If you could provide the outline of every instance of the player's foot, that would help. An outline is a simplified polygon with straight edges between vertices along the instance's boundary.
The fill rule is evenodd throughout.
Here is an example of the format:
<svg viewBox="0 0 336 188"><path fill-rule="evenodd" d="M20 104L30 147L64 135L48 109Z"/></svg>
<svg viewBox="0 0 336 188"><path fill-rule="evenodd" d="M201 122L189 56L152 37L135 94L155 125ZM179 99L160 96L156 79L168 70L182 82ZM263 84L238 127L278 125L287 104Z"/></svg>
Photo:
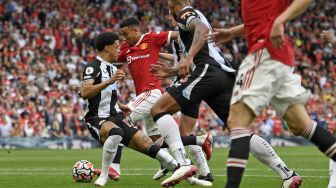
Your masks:
<svg viewBox="0 0 336 188"><path fill-rule="evenodd" d="M207 187L212 186L212 182L207 181L205 180L201 180L194 177L190 177L186 179L189 183L191 185L201 186L205 186Z"/></svg>
<svg viewBox="0 0 336 188"><path fill-rule="evenodd" d="M207 181L212 182L214 181L212 173L209 173L205 176L200 175L199 174L198 179Z"/></svg>
<svg viewBox="0 0 336 188"><path fill-rule="evenodd" d="M100 176L94 183L95 186L105 186L108 181L108 178L106 177L107 178Z"/></svg>
<svg viewBox="0 0 336 188"><path fill-rule="evenodd" d="M211 134L206 134L208 135L204 135L202 136L206 138L205 139L204 142L202 146L202 150L203 150L206 156L206 159L209 160L210 160L210 159L212 155L212 148L213 138Z"/></svg>
<svg viewBox="0 0 336 188"><path fill-rule="evenodd" d="M173 186L177 184L184 179L185 179L194 175L197 171L197 167L193 165L189 165L187 166L182 166L177 169L172 175L172 176L163 181L161 184L162 187L168 187Z"/></svg>
<svg viewBox="0 0 336 188"><path fill-rule="evenodd" d="M162 169L160 168L153 177L153 180L158 180L164 177L169 171L168 169L164 168Z"/></svg>
<svg viewBox="0 0 336 188"><path fill-rule="evenodd" d="M336 188L336 186L328 186L328 188Z"/></svg>
<svg viewBox="0 0 336 188"><path fill-rule="evenodd" d="M283 179L282 188L299 188L302 184L302 179L297 173L293 172L293 175L289 178L284 180Z"/></svg>
<svg viewBox="0 0 336 188"><path fill-rule="evenodd" d="M109 172L108 176L111 180L118 181L120 179L120 175L110 166L109 168ZM101 173L101 169L94 169L93 171L96 175L100 175Z"/></svg>

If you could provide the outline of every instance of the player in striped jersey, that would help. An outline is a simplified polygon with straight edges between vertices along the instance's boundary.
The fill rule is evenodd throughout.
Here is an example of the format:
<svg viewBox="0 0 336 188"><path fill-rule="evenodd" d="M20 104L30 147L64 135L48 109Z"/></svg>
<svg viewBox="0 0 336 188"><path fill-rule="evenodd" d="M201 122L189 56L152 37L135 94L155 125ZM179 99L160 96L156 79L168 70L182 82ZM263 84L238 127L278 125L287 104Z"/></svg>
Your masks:
<svg viewBox="0 0 336 188"><path fill-rule="evenodd" d="M268 166L272 169L279 174L283 181L288 182L292 182L293 176L300 178L296 173L287 167L280 157L278 157L276 153L268 143L262 138L257 135L252 134L250 142L251 151L252 155L260 161ZM199 105L196 105L190 109L194 111L188 115L183 114L181 118L185 118L189 121L180 121L185 122L184 124L180 123L180 127L184 127L187 132L191 130L197 120L198 109ZM153 65L151 70L153 74L162 78L166 77L170 77L173 73L174 68L168 66L164 63L159 63L159 66ZM177 66L178 60L180 55L184 56L185 52L185 47L180 43L179 45L174 43L173 49L174 55L170 54L161 54L161 57L167 60L171 61L175 61L175 66ZM228 111L229 105L225 105L222 109ZM175 19L170 15L171 23ZM222 119L223 122L226 122L226 119ZM234 81L230 84L234 85ZM190 115L191 114L195 114L195 116ZM177 82L180 80L176 80L175 83ZM214 81L213 84L217 84ZM184 132L181 130L181 134Z"/></svg>
<svg viewBox="0 0 336 188"><path fill-rule="evenodd" d="M147 155L157 160L163 165L171 171L181 169L175 159L170 156L168 152L161 150L158 146L154 144L150 138L134 127L132 123L122 112L129 114L130 110L128 107L117 102L117 87L115 82L124 78L125 74L123 71L119 70L112 64L116 61L119 50L119 37L114 33L106 32L97 36L95 42L95 46L98 52L96 59L92 62L87 64L84 70L82 85L80 89L81 97L88 100L88 111L85 116L85 122L92 136L103 144L102 169L99 177L94 184L98 186L105 186L108 181L109 171L109 166L115 156L119 142L130 148ZM184 179L192 174L190 171L180 171L179 178Z"/></svg>

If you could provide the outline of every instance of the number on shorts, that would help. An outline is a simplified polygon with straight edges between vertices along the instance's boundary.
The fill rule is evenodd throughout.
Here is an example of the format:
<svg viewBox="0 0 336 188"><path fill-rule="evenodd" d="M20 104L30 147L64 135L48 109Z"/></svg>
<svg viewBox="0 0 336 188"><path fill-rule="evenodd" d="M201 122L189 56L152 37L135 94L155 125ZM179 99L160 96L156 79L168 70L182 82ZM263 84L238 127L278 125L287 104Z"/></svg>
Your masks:
<svg viewBox="0 0 336 188"><path fill-rule="evenodd" d="M241 88L243 85L243 74L241 74L239 79L237 80L236 85L239 85Z"/></svg>

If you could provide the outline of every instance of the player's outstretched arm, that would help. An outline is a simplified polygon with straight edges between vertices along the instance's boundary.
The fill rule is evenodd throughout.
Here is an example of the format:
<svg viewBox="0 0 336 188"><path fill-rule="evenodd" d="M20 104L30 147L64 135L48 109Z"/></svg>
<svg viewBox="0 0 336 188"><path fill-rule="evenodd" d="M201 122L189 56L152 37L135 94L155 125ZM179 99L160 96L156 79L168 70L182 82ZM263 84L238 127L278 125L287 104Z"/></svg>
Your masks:
<svg viewBox="0 0 336 188"><path fill-rule="evenodd" d="M215 43L217 45L226 43L232 40L233 38L238 37L244 34L245 30L244 29L244 24L243 24L230 28L215 28L213 33L208 34L206 39L209 42Z"/></svg>
<svg viewBox="0 0 336 188"><path fill-rule="evenodd" d="M280 47L283 43L285 41L284 26L285 23L295 18L303 13L310 5L313 1L314 0L294 0L288 8L280 15L274 21L270 36L270 39L272 43L275 47Z"/></svg>
<svg viewBox="0 0 336 188"><path fill-rule="evenodd" d="M173 54L165 53L161 53L160 51L159 56L159 58L161 58L165 60L167 60L173 62L174 60L174 55Z"/></svg>
<svg viewBox="0 0 336 188"><path fill-rule="evenodd" d="M94 80L92 79L88 80L83 82L81 87L80 90L80 96L84 99L88 99L96 95L108 86L113 83L124 78L125 77L125 73L121 70L118 69L114 75L108 80L99 84L94 84Z"/></svg>
<svg viewBox="0 0 336 188"><path fill-rule="evenodd" d="M321 37L324 43L328 43L332 44L333 48L336 48L336 35L335 37L331 31L329 31L326 30L322 32Z"/></svg>
<svg viewBox="0 0 336 188"><path fill-rule="evenodd" d="M152 64L150 68L150 73L154 76L159 78L160 79L168 78L172 76L176 76L177 74L178 68L176 66L172 67L167 64L168 63L159 62L156 64Z"/></svg>

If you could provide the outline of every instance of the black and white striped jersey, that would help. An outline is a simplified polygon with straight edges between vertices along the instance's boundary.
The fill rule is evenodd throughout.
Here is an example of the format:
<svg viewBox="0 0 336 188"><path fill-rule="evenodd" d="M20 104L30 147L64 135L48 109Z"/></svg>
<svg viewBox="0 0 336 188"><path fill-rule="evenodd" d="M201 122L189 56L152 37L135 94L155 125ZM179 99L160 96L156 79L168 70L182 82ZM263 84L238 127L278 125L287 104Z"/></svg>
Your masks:
<svg viewBox="0 0 336 188"><path fill-rule="evenodd" d="M119 112L121 112L117 103L118 98L117 93L117 87L116 83L110 85L104 89L96 95L88 99L88 111L84 117L99 117L103 118L115 115ZM93 62L86 64L83 75L83 82L90 80L94 80L94 84L98 84L106 81L110 79L117 69L114 65L103 60L101 57L97 56Z"/></svg>
<svg viewBox="0 0 336 188"><path fill-rule="evenodd" d="M180 41L178 41L183 43L178 46L184 47L186 51L189 51L193 41L194 33L190 28L190 25L193 20L197 18L201 20L209 29L209 33L212 33L212 28L208 21L203 14L199 11L190 6L186 6L177 15L177 21L179 29ZM231 66L230 62L224 56L221 52L219 48L213 43L206 42L199 52L196 55L193 60L195 65L207 64L211 64L216 66L220 66L224 70L228 72L236 72Z"/></svg>

